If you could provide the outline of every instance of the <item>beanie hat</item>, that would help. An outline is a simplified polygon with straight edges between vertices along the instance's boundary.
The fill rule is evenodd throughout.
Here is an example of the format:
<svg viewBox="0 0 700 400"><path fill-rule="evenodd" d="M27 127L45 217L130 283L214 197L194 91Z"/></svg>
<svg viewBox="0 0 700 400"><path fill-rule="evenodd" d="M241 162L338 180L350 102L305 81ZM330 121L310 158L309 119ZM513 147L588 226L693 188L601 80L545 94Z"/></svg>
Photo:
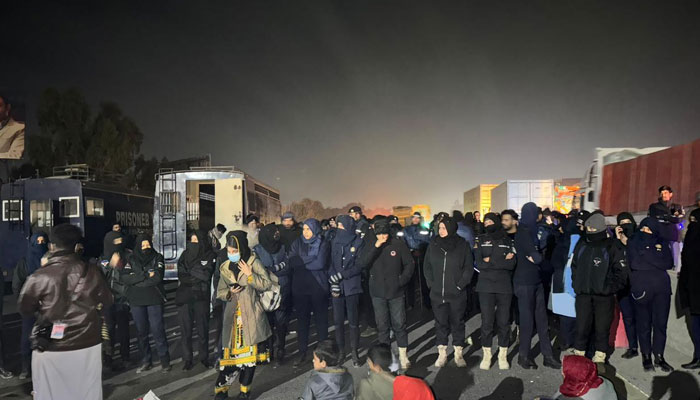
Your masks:
<svg viewBox="0 0 700 400"><path fill-rule="evenodd" d="M597 213L593 213L585 222L584 224L588 231L594 232L602 232L606 230L607 226L605 222L605 217L601 214Z"/></svg>
<svg viewBox="0 0 700 400"><path fill-rule="evenodd" d="M294 215L293 213L288 211L283 214L281 220L290 219L294 220Z"/></svg>

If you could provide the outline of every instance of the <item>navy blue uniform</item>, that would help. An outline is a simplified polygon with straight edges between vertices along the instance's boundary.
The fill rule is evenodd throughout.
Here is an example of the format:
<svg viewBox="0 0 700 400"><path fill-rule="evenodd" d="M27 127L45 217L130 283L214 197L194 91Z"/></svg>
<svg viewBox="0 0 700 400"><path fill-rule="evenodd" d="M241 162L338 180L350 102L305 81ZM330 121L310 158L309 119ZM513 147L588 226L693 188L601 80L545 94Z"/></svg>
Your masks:
<svg viewBox="0 0 700 400"><path fill-rule="evenodd" d="M351 342L351 348L354 353L359 347L359 302L362 291L361 277L362 267L356 258L363 244L362 238L351 230L342 230L338 229L331 246L331 264L329 272L331 276L338 274L342 277L339 284L340 290L338 297L333 296L332 301L335 329L336 341L341 351L345 352L345 333L344 324L346 317L349 323Z"/></svg>

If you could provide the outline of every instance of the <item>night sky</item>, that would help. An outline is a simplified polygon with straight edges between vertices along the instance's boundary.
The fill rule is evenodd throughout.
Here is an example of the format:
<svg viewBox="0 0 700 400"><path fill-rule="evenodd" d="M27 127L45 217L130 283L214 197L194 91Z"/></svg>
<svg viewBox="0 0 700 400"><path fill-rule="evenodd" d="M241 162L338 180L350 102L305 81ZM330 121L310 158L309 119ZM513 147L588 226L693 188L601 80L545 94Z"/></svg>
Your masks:
<svg viewBox="0 0 700 400"><path fill-rule="evenodd" d="M499 183L507 179L581 177L590 163L595 147L671 146L700 137L700 1L600 2L583 1L446 3L355 1L269 1L110 2L71 3L18 1L2 6L4 38L0 85L26 93L30 135L36 127L34 111L39 94L45 87L80 88L91 103L115 100L144 132L143 154L172 159L210 153L216 165L235 165L281 190L284 203L307 196L335 207L356 200L373 207L427 203L437 209L451 207L464 191L480 183Z"/></svg>

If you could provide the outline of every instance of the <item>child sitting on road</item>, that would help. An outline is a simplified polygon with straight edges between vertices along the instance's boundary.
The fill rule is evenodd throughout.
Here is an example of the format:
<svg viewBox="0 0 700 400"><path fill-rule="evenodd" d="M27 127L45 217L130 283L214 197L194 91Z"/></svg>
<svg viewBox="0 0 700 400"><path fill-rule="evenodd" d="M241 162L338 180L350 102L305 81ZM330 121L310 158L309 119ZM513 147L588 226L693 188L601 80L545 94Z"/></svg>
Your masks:
<svg viewBox="0 0 700 400"><path fill-rule="evenodd" d="M313 361L314 369L303 393L300 399L305 400L352 400L354 396L354 385L353 378L344 367L338 365L339 351L337 344L331 340L324 340L318 344L313 354Z"/></svg>
<svg viewBox="0 0 700 400"><path fill-rule="evenodd" d="M369 368L369 375L361 380L358 386L356 400L384 400L393 398L393 388L395 377L390 371L390 366L392 363L392 351L389 345L380 343L372 347L368 350L367 361Z"/></svg>

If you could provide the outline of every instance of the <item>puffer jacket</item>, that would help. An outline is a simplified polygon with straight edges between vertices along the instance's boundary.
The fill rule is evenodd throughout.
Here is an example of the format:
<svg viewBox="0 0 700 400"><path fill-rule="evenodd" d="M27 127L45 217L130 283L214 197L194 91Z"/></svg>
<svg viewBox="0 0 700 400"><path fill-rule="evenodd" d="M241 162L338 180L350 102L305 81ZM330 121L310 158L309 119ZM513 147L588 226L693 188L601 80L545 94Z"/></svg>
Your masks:
<svg viewBox="0 0 700 400"><path fill-rule="evenodd" d="M62 339L50 339L45 351L68 351L84 349L100 344L102 323L101 310L111 305L113 301L112 294L98 267L93 264L87 264L74 252L61 251L49 255L47 264L29 276L23 287L18 300L18 310L23 317L37 316L37 326L50 326L55 323L66 324Z"/></svg>

